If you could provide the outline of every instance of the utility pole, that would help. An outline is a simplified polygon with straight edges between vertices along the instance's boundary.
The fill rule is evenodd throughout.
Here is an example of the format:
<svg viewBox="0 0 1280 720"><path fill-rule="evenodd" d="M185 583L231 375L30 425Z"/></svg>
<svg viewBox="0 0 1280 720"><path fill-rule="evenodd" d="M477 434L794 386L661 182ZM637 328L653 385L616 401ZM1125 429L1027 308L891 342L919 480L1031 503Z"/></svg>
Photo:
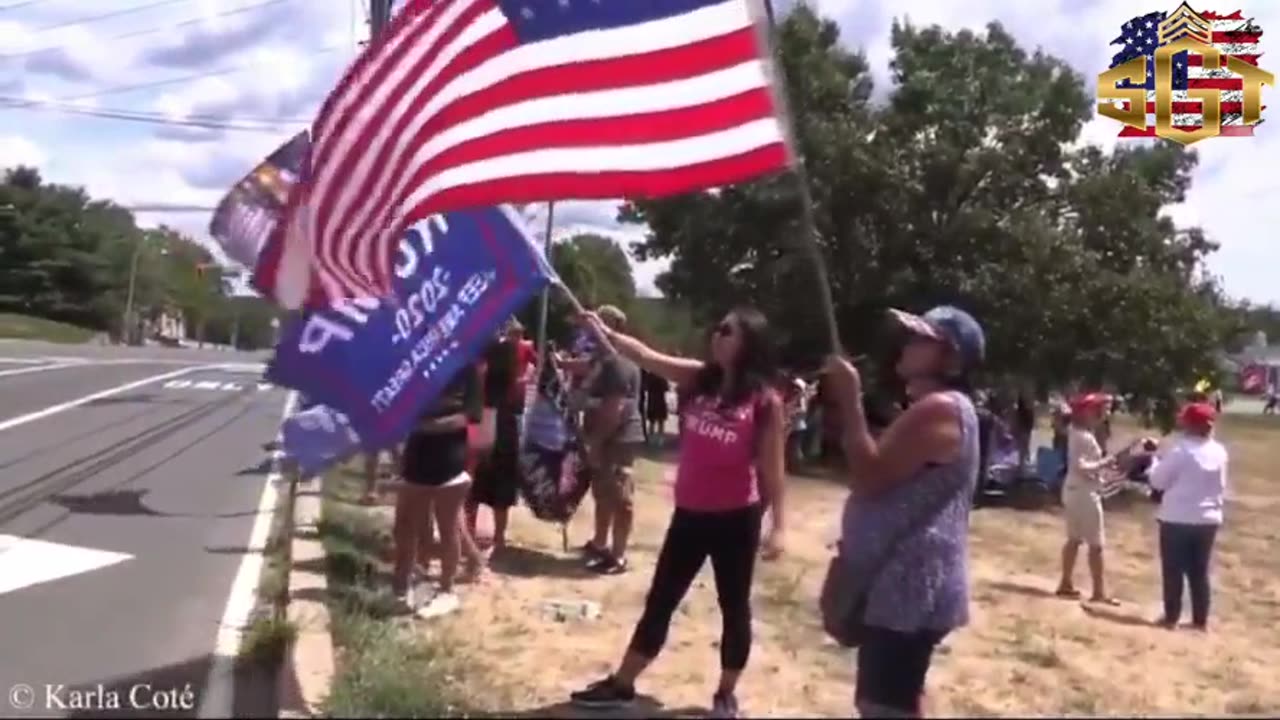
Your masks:
<svg viewBox="0 0 1280 720"><path fill-rule="evenodd" d="M548 322L550 287L542 291L540 302L537 336L537 351L539 355L539 364L544 354L547 342L547 326ZM547 262L551 263L552 251L552 236L554 225L555 202L547 202L547 216L544 243L544 252Z"/></svg>
<svg viewBox="0 0 1280 720"><path fill-rule="evenodd" d="M139 239L132 254L128 279L127 295L122 320L122 339L125 345L131 345L134 335L133 308L136 284L136 279L139 263L145 244L145 239Z"/></svg>
<svg viewBox="0 0 1280 720"><path fill-rule="evenodd" d="M371 40L376 40L382 34L389 22L391 15L391 8L393 0L369 0L370 12L370 20Z"/></svg>

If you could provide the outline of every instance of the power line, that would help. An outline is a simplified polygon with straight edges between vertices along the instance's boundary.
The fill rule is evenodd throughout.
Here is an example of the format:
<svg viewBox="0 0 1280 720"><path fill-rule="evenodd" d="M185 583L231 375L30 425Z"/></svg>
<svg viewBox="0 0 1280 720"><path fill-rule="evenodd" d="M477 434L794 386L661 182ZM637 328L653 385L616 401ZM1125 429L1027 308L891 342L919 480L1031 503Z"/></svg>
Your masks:
<svg viewBox="0 0 1280 720"><path fill-rule="evenodd" d="M101 39L108 40L116 40L143 36L177 29L189 26L202 24L212 19L228 17L291 1L293 0L267 0L259 3L216 13L171 24L150 27L108 36ZM66 49L66 44L59 44L22 52L0 54L0 60L22 58L53 51Z"/></svg>
<svg viewBox="0 0 1280 720"><path fill-rule="evenodd" d="M162 120L176 119L172 115L155 111L134 110L94 106L90 107L59 102L0 96L0 108L38 110L78 112L86 110L114 115L123 115ZM221 123L247 122L279 125L286 124L306 124L311 122L304 118L269 117L245 115L238 115L233 118L199 113L189 113L177 119Z"/></svg>
<svg viewBox="0 0 1280 720"><path fill-rule="evenodd" d="M195 80L233 74L253 69L261 69L261 65L257 63L246 63L225 68L144 83L128 85L119 85L88 93L58 98L58 101L74 101L155 88L189 82ZM307 56L312 56L330 53L342 47L337 45L330 45L305 54Z"/></svg>
<svg viewBox="0 0 1280 720"><path fill-rule="evenodd" d="M43 1L41 0L24 0L24 1L11 4L10 5L0 6L0 12L17 9Z"/></svg>
<svg viewBox="0 0 1280 720"><path fill-rule="evenodd" d="M88 16L68 21L63 21L50 25L37 28L29 32L44 32L76 25L88 24L166 6L189 2L193 0L159 0L154 2L113 11L93 16Z"/></svg>
<svg viewBox="0 0 1280 720"><path fill-rule="evenodd" d="M175 118L149 114L142 114L125 111L61 106L31 104L27 101L21 101L25 104L0 105L8 109L33 110L45 110L67 114L121 121L127 121L174 127L184 127L215 130L228 130L277 134L289 130L284 125L248 124L227 121Z"/></svg>

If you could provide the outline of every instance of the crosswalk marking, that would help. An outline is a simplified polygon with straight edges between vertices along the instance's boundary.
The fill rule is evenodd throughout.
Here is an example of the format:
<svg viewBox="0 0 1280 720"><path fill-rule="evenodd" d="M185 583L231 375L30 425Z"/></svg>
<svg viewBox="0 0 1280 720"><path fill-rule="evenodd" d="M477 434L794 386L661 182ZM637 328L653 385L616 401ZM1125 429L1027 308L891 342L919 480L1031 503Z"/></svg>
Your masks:
<svg viewBox="0 0 1280 720"><path fill-rule="evenodd" d="M181 390L185 389L207 391L242 392L255 386L246 386L239 383L207 380L198 381L180 379L167 381L162 388L173 390ZM256 392L265 392L274 388L273 384L258 382L256 386Z"/></svg>
<svg viewBox="0 0 1280 720"><path fill-rule="evenodd" d="M100 569L131 559L132 555L84 547L74 546L7 535L0 535L0 595L26 587Z"/></svg>

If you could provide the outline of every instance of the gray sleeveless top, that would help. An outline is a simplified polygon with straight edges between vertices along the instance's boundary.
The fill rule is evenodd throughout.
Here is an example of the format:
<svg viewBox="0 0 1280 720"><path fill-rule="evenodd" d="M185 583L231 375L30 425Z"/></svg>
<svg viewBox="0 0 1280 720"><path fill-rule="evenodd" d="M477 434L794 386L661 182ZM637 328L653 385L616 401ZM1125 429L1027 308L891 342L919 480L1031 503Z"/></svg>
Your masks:
<svg viewBox="0 0 1280 720"><path fill-rule="evenodd" d="M869 625L901 632L925 630L948 631L968 623L968 569L967 565L969 516L979 468L978 418L972 401L962 393L950 392L963 432L959 456L948 464L927 466L912 477L875 498L858 501L851 496L844 505L841 542L854 577L864 576L871 583L864 622ZM893 545L909 525L920 524L922 515L933 513L933 519ZM867 577L887 552L890 558L875 578ZM945 501L941 513L935 510Z"/></svg>

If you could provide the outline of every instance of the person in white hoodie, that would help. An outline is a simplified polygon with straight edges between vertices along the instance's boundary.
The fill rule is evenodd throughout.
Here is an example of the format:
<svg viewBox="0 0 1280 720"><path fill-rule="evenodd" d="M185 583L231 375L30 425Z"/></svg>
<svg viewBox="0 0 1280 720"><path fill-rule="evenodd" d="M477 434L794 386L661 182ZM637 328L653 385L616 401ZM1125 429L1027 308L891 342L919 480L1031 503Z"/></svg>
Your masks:
<svg viewBox="0 0 1280 720"><path fill-rule="evenodd" d="M1192 626L1199 631L1207 630L1210 601L1209 561L1217 532L1222 523L1227 479L1228 453L1224 445L1212 437L1217 414L1213 405L1203 402L1186 405L1179 414L1180 432L1172 444L1157 460L1150 474L1150 487L1163 493L1158 513L1164 613L1157 623L1171 629L1177 626L1181 615L1184 580L1190 591Z"/></svg>

